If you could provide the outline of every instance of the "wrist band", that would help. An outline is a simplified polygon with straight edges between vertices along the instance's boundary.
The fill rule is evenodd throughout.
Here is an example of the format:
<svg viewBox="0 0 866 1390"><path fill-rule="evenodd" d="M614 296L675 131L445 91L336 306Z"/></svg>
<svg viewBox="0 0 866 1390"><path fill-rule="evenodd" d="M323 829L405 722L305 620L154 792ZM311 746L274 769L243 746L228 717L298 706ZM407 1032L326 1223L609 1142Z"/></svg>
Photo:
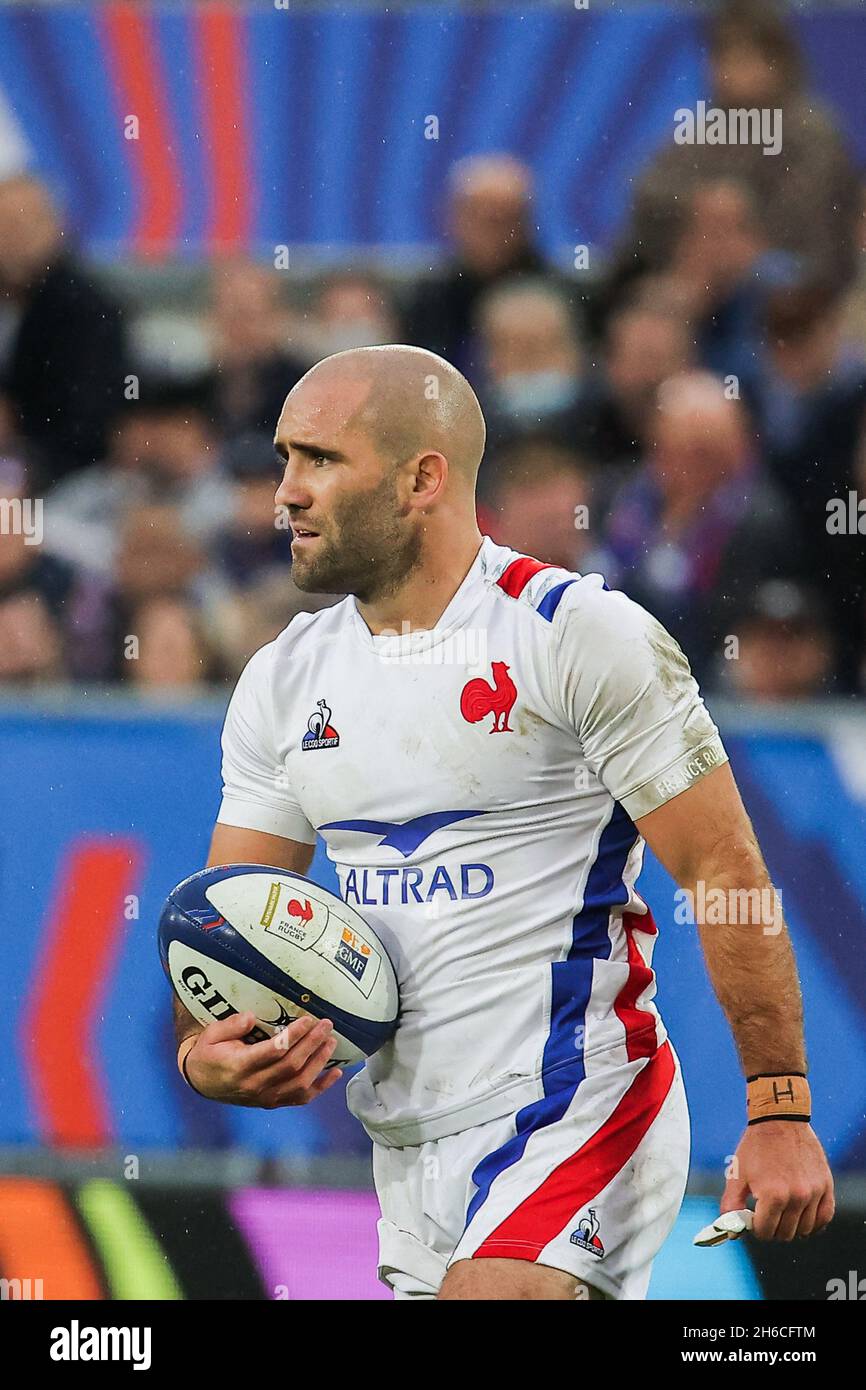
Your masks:
<svg viewBox="0 0 866 1390"><path fill-rule="evenodd" d="M190 1078L187 1071L187 1060L189 1055L197 1040L197 1034L182 1040L178 1047L177 1060L178 1068L187 1085L198 1095L202 1096L202 1093L195 1087ZM185 1047L185 1043L190 1045Z"/></svg>
<svg viewBox="0 0 866 1390"><path fill-rule="evenodd" d="M811 1098L809 1085L804 1073L793 1072L752 1076L747 1078L747 1121L749 1125L770 1120L794 1120L807 1123L811 1118Z"/></svg>

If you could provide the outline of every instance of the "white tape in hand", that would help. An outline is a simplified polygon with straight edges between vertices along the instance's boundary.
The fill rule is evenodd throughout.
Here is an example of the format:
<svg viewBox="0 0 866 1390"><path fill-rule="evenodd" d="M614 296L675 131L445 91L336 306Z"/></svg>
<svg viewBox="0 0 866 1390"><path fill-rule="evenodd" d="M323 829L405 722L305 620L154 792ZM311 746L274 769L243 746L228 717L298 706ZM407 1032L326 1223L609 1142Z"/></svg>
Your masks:
<svg viewBox="0 0 866 1390"><path fill-rule="evenodd" d="M696 1246L711 1247L730 1240L735 1240L752 1229L754 1212L744 1209L722 1214L711 1224L703 1228L695 1237L693 1242Z"/></svg>

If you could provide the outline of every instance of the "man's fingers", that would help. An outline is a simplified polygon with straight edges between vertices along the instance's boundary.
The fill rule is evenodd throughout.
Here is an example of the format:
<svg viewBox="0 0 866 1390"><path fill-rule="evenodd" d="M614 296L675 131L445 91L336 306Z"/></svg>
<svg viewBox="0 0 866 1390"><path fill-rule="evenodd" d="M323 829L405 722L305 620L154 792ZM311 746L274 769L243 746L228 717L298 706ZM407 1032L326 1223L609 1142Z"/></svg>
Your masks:
<svg viewBox="0 0 866 1390"><path fill-rule="evenodd" d="M315 1080L331 1059L338 1041L332 1033L323 1035L317 1030L313 1030L303 1041L303 1057L298 1056L298 1046L270 1066L256 1072L248 1083L262 1099L263 1103L272 1099L275 1094L297 1093L305 1091Z"/></svg>
<svg viewBox="0 0 866 1390"><path fill-rule="evenodd" d="M816 1215L824 1193L819 1193L806 1205L801 1213L795 1235L799 1238L805 1238L812 1235L816 1228Z"/></svg>
<svg viewBox="0 0 866 1390"><path fill-rule="evenodd" d="M801 1190L795 1193L776 1191L757 1195L754 1218L753 1233L758 1239L791 1242L795 1237L807 1237L823 1229L833 1217L835 1206L832 1185L815 1195Z"/></svg>
<svg viewBox="0 0 866 1390"><path fill-rule="evenodd" d="M830 1223L835 1213L835 1199L832 1183L827 1186L819 1204L815 1220L815 1232L821 1231Z"/></svg>
<svg viewBox="0 0 866 1390"><path fill-rule="evenodd" d="M204 1042L210 1044L243 1038L255 1025L256 1021L253 1012L247 1012L230 1015L224 1019L210 1023L203 1030L201 1037Z"/></svg>
<svg viewBox="0 0 866 1390"><path fill-rule="evenodd" d="M306 1090L313 1085L316 1079L331 1059L338 1040L332 1036L327 1038L317 1050L312 1053L302 1070L296 1073L294 1085L301 1090Z"/></svg>
<svg viewBox="0 0 866 1390"><path fill-rule="evenodd" d="M272 1070L291 1072L303 1066L311 1054L332 1031L333 1027L329 1020L320 1020L307 1015L294 1021L279 1033L258 1043L246 1046L244 1060L246 1064L245 1070L251 1075L263 1075Z"/></svg>
<svg viewBox="0 0 866 1390"><path fill-rule="evenodd" d="M343 1076L342 1070L338 1068L323 1070L329 1059L328 1050L322 1049L327 1054L318 1063L319 1070L313 1074L313 1079L302 1086L299 1079L278 1086L267 1092L262 1102L266 1108L275 1108L285 1106L306 1104L319 1096L336 1084Z"/></svg>
<svg viewBox="0 0 866 1390"><path fill-rule="evenodd" d="M753 1227L753 1234L758 1238L764 1240L772 1240L776 1238L779 1225L785 1210L785 1201L781 1193L773 1193L762 1195L757 1195Z"/></svg>
<svg viewBox="0 0 866 1390"><path fill-rule="evenodd" d="M803 1217L810 1205L809 1194L801 1193L796 1195L789 1194L784 1204L775 1235L776 1241L791 1242L797 1234Z"/></svg>
<svg viewBox="0 0 866 1390"><path fill-rule="evenodd" d="M741 1179L729 1178L726 1183L720 1205L720 1215L730 1211L738 1211L747 1208L750 1192L748 1183Z"/></svg>
<svg viewBox="0 0 866 1390"><path fill-rule="evenodd" d="M334 1067L322 1073L309 1089L309 1099L314 1099L322 1094L342 1079L343 1075L342 1069L338 1067Z"/></svg>

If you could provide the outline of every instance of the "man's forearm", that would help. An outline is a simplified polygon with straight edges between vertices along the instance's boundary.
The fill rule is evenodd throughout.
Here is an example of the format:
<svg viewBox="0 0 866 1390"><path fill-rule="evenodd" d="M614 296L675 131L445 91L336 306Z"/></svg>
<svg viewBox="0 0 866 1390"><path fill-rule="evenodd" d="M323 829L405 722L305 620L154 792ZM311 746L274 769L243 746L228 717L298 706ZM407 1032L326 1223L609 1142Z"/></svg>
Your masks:
<svg viewBox="0 0 866 1390"><path fill-rule="evenodd" d="M745 1075L806 1071L801 993L795 959L779 901L760 857L736 871L715 868L693 887L700 937L712 985L729 1022Z"/></svg>

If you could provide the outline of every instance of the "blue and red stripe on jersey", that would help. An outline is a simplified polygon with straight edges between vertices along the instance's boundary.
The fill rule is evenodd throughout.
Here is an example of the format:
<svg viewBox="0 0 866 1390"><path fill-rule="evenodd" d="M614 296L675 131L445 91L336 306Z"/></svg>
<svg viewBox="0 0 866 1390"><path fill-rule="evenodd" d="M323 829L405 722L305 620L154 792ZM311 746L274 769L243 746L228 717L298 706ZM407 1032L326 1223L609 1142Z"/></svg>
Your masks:
<svg viewBox="0 0 866 1390"><path fill-rule="evenodd" d="M610 958L611 944L608 927L611 909L628 902L629 891L624 882L625 868L639 833L620 804L616 802L610 819L600 837L597 855L588 875L582 908L573 919L571 945L566 959L551 964L551 1022L542 1062L544 1096L517 1112L514 1137L478 1164L471 1177L478 1188L467 1209L467 1227L489 1194L494 1179L522 1158L531 1134L563 1118L586 1074L583 1042L587 1010L592 990L594 960Z"/></svg>
<svg viewBox="0 0 866 1390"><path fill-rule="evenodd" d="M498 586L513 599L521 596L529 583L542 571L561 568L527 556L521 556L507 566L497 581ZM545 619L552 621L564 593L576 580L576 576L572 576L548 591L534 608Z"/></svg>

